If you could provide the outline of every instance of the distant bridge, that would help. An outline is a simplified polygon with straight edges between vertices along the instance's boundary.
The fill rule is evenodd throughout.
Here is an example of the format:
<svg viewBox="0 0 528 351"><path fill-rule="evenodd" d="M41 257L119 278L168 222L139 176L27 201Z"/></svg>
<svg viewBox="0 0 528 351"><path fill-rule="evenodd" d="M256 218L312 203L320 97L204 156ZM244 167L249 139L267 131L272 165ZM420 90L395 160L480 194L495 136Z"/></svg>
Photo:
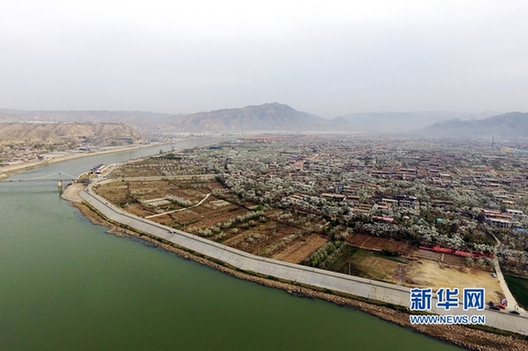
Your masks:
<svg viewBox="0 0 528 351"><path fill-rule="evenodd" d="M0 182L55 182L75 181L78 178L74 176L63 172L55 172L55 173L40 177L36 178L20 179L10 179L0 180ZM67 177L62 177L62 175L64 175Z"/></svg>

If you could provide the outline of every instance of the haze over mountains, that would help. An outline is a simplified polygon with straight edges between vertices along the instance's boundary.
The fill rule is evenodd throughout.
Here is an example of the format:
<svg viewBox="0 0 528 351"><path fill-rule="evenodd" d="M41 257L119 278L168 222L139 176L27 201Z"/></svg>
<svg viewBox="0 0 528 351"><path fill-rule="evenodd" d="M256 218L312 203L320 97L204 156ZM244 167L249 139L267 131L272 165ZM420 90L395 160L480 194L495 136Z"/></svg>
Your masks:
<svg viewBox="0 0 528 351"><path fill-rule="evenodd" d="M73 122L84 123L120 123L129 125L141 130L163 129L167 127L168 122L181 115L177 115L140 111L99 111L95 110L81 111L30 111L6 109L0 109L0 121L30 121L48 123Z"/></svg>
<svg viewBox="0 0 528 351"><path fill-rule="evenodd" d="M0 110L0 121L34 121L51 123L66 122L95 123L120 123L130 125L143 133L220 133L232 132L236 133L253 132L329 132L352 133L360 132L400 134L410 136L433 137L458 137L487 138L493 135L520 138L528 137L528 114L516 112L496 116L497 113L487 112L478 114L457 112L417 112L401 113L387 112L355 113L330 119L326 119L306 112L300 112L289 106L275 102L256 106L250 106L202 112L185 115L181 114L177 115L137 111L38 111Z"/></svg>
<svg viewBox="0 0 528 351"><path fill-rule="evenodd" d="M417 132L418 135L423 136L462 138L484 138L494 136L507 140L524 138L528 138L528 113L514 112L503 114L480 120L468 120L464 121L459 119L449 120L436 123Z"/></svg>
<svg viewBox="0 0 528 351"><path fill-rule="evenodd" d="M340 119L345 121L355 129L359 131L390 133L404 133L427 127L438 122L453 119L459 119L463 120L472 119L480 119L493 116L499 114L496 112L470 113L453 111L453 112L446 111L442 112L436 111L428 112L384 112L354 113L338 117L334 120Z"/></svg>

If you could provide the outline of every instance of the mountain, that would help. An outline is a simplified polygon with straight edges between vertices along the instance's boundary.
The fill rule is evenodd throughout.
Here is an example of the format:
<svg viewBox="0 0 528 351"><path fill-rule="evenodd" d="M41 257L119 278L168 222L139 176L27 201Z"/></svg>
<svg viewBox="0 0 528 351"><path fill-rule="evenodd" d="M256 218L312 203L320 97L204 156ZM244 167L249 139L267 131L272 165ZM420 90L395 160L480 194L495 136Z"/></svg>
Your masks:
<svg viewBox="0 0 528 351"><path fill-rule="evenodd" d="M478 114L459 112L438 112L379 112L357 113L349 114L335 118L331 121L337 122L339 120L342 125L345 120L349 129L366 132L397 133L403 133L421 129L441 121L458 118L458 119L465 120L472 118L483 118L492 116L496 114L492 112L486 112Z"/></svg>
<svg viewBox="0 0 528 351"><path fill-rule="evenodd" d="M306 112L300 112L287 105L276 103L268 103L257 106L247 106L243 108L235 108L196 113L177 118L170 124L173 128L179 131L194 132L220 132L229 131L236 132L259 131L309 131L332 130L332 123L322 118Z"/></svg>
<svg viewBox="0 0 528 351"><path fill-rule="evenodd" d="M309 113L297 111L289 106L277 103L270 103L257 106L247 106L243 108L235 108L196 113L185 115L181 114L176 115L137 111L28 111L0 109L0 121L18 122L69 123L73 122L82 123L122 123L132 126L137 130L156 133L163 132L222 132L275 131L316 131L339 130L343 126L334 127L334 123Z"/></svg>
<svg viewBox="0 0 528 351"><path fill-rule="evenodd" d="M491 138L493 135L504 140L511 140L523 138L528 138L528 113L515 112L512 112L479 120L471 120L463 121L459 119L455 119L436 123L415 133L420 136L441 137L464 138Z"/></svg>
<svg viewBox="0 0 528 351"><path fill-rule="evenodd" d="M359 113L350 114L330 119L325 119L309 113L298 111L289 106L275 102L256 106L248 106L241 108L224 109L185 115L181 114L168 114L139 111L106 111L102 110L76 111L28 111L0 109L0 122L72 123L89 124L124 124L132 126L135 130L144 134L152 134L184 132L188 133L215 132L249 132L253 131L288 132L348 132L352 133L361 132L399 134L413 132L413 135L434 135L435 132L428 132L426 127L447 120L459 119L461 124L471 118L480 119L496 115L489 112L478 114L459 112L413 112L405 113L383 112ZM445 132L450 135L458 133L458 125L450 132Z"/></svg>

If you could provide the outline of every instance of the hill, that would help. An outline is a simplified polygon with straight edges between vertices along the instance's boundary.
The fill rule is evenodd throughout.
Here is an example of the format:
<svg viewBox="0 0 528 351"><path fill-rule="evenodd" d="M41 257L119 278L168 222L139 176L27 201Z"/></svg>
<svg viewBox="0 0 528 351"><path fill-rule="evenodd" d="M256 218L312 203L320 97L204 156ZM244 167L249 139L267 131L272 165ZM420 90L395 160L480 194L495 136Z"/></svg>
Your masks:
<svg viewBox="0 0 528 351"><path fill-rule="evenodd" d="M247 106L243 108L224 109L207 112L203 112L187 115L176 119L171 122L171 126L178 131L194 132L231 131L235 132L256 131L309 131L332 130L332 123L322 118L306 112L300 112L287 105L276 103L269 103L257 106Z"/></svg>
<svg viewBox="0 0 528 351"><path fill-rule="evenodd" d="M515 112L512 112L479 120L471 120L463 121L459 119L455 119L436 123L417 132L418 136L441 137L464 138L491 138L493 135L504 140L512 140L524 138L528 138L528 113Z"/></svg>
<svg viewBox="0 0 528 351"><path fill-rule="evenodd" d="M25 144L25 145L38 143L51 144L62 144L70 142L77 143L85 141L94 144L101 144L106 142L123 143L129 143L141 141L141 137L132 127L122 124L105 124L99 123L95 124L81 123L0 123L0 145L13 144Z"/></svg>
<svg viewBox="0 0 528 351"><path fill-rule="evenodd" d="M340 121L344 127L358 131L368 132L389 133L404 133L424 128L438 122L457 118L462 120L483 118L493 116L495 113L487 112L477 114L458 112L438 112L434 111L428 112L379 112L357 113L350 114L338 117L332 120L334 123ZM343 124L344 120L348 124Z"/></svg>
<svg viewBox="0 0 528 351"><path fill-rule="evenodd" d="M70 122L85 123L118 123L130 125L139 130L146 131L154 131L166 129L169 125L168 123L181 115L177 115L139 111L107 111L103 110L73 111L29 111L5 109L0 109L0 121L18 122L33 121L31 122L58 123Z"/></svg>

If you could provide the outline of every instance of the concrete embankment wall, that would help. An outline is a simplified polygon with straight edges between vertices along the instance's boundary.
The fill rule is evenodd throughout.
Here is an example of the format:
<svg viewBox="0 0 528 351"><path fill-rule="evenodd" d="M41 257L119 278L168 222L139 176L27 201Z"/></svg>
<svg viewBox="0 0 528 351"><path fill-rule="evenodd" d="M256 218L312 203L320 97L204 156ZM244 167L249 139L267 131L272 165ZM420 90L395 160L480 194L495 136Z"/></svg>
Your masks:
<svg viewBox="0 0 528 351"><path fill-rule="evenodd" d="M238 250L177 230L156 223L127 213L109 203L104 199L89 190L80 192L82 198L111 220L127 225L138 230L163 239L185 248L226 263L241 270L278 278L311 286L349 294L406 307L410 306L410 292L409 288L319 269L298 265L257 256ZM480 314L486 316L486 325L523 334L528 336L528 318L510 315L506 312L484 311L473 311L463 312L460 307L447 312L441 310L435 311L439 314Z"/></svg>

